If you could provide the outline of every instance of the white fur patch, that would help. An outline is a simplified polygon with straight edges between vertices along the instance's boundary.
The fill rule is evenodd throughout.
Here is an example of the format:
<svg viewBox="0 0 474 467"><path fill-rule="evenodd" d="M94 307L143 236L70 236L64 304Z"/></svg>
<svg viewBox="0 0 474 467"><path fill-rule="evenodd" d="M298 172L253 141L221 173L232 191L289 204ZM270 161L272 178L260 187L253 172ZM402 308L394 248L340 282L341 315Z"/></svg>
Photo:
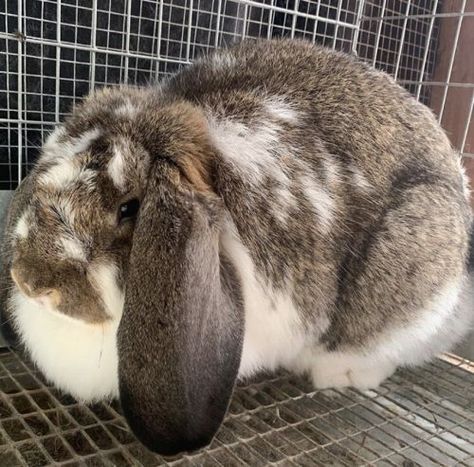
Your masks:
<svg viewBox="0 0 474 467"><path fill-rule="evenodd" d="M310 350L304 358L305 362L316 388L320 389L333 388L354 387L360 390L372 389L377 387L388 377L395 371L397 364L389 360L380 360L361 354L356 353L332 352L327 352L322 347L318 350L314 349Z"/></svg>
<svg viewBox="0 0 474 467"><path fill-rule="evenodd" d="M297 122L298 118L298 113L283 97L276 96L265 99L264 107L267 113L275 119L284 121L293 124Z"/></svg>
<svg viewBox="0 0 474 467"><path fill-rule="evenodd" d="M136 106L135 106L127 99L124 104L119 107L115 110L116 115L126 117L135 117L138 110Z"/></svg>
<svg viewBox="0 0 474 467"><path fill-rule="evenodd" d="M52 152L57 150L58 146L59 142L58 144L59 139L63 138L65 134L65 128L61 126L59 126L48 136L43 146L43 152L46 153Z"/></svg>
<svg viewBox="0 0 474 467"><path fill-rule="evenodd" d="M305 335L302 329L300 315L292 301L290 291L286 293L276 293L258 277L252 260L247 250L240 240L235 232L235 228L230 224L228 228L221 236L221 246L237 269L241 282L245 308L245 331L242 355L239 373L239 377L246 377L261 369L268 369L273 370L280 366L288 366L299 352L303 349L305 342Z"/></svg>
<svg viewBox="0 0 474 467"><path fill-rule="evenodd" d="M85 171L76 159L60 158L53 166L46 171L38 178L38 182L43 185L59 190L67 188L71 183L81 182L89 184L93 184L96 174L93 170L86 169Z"/></svg>
<svg viewBox="0 0 474 467"><path fill-rule="evenodd" d="M97 128L93 128L95 129L86 131L81 135L71 140L72 153L75 155L88 150L92 143L100 136L100 130Z"/></svg>
<svg viewBox="0 0 474 467"><path fill-rule="evenodd" d="M77 179L81 171L81 169L77 162L73 160L64 158L49 169L39 177L38 182L41 184L60 189L65 187Z"/></svg>
<svg viewBox="0 0 474 467"><path fill-rule="evenodd" d="M229 68L235 66L236 62L236 61L235 57L225 52L221 52L216 54L212 55L212 63L214 68L216 69Z"/></svg>
<svg viewBox="0 0 474 467"><path fill-rule="evenodd" d="M282 128L272 123L256 125L251 129L242 123L229 120L218 121L211 118L209 122L209 127L211 139L226 161L234 167L241 175L243 179L253 184L260 184L266 176L272 176L284 183L288 180L274 155L282 149L279 139L279 132Z"/></svg>
<svg viewBox="0 0 474 467"><path fill-rule="evenodd" d="M295 208L298 203L290 188L292 182L280 160L280 156L285 156L292 152L292 148L282 144L279 139L279 132L283 131L280 126L270 122L262 123L257 123L251 129L242 123L229 120L218 121L209 117L209 125L211 138L225 160L241 177L245 181L255 186L260 184L268 177L277 182L278 186L275 190L273 202L273 214L280 222L285 223L290 209Z"/></svg>
<svg viewBox="0 0 474 467"><path fill-rule="evenodd" d="M452 320L455 314L454 309L458 304L463 285L463 280L453 280L450 284L446 285L425 309L418 313L419 317L407 326L399 330L389 331L380 338L378 346L374 349L379 358L385 358L413 365L421 363L435 354L446 349L451 339L457 339L459 336L452 326L458 326L460 320ZM449 330L451 337L434 340L432 337ZM464 321L462 325L467 325ZM433 350L440 346L438 350Z"/></svg>
<svg viewBox="0 0 474 467"><path fill-rule="evenodd" d="M18 221L14 231L14 235L19 238L26 239L28 235L30 226L29 223L30 214L31 214L29 210L26 210L21 216Z"/></svg>
<svg viewBox="0 0 474 467"><path fill-rule="evenodd" d="M339 168L337 162L328 158L323 158L322 162L325 178L327 183L330 188L334 188L336 186L341 182L340 177Z"/></svg>
<svg viewBox="0 0 474 467"><path fill-rule="evenodd" d="M359 169L353 165L349 167L349 169L352 174L352 181L355 187L358 189L362 192L367 192L371 190L372 189L372 185L370 183L367 179Z"/></svg>
<svg viewBox="0 0 474 467"><path fill-rule="evenodd" d="M77 138L73 138L71 142L72 156L82 152L86 151L95 140L99 137L101 133L99 129L93 129L85 132Z"/></svg>
<svg viewBox="0 0 474 467"><path fill-rule="evenodd" d="M470 181L468 176L467 175L466 170L462 162L462 158L458 155L457 160L458 167L462 178L463 193L466 200L470 201L471 196Z"/></svg>
<svg viewBox="0 0 474 467"><path fill-rule="evenodd" d="M63 237L57 242L62 249L64 257L81 261L87 261L87 255L84 246L78 239L70 237Z"/></svg>
<svg viewBox="0 0 474 467"><path fill-rule="evenodd" d="M48 309L34 301L14 291L10 305L14 311L15 326L32 359L48 380L60 389L70 394L80 401L89 402L118 397L118 359L116 341L116 334L120 320L116 319L106 323L94 325L70 318L63 314Z"/></svg>
<svg viewBox="0 0 474 467"><path fill-rule="evenodd" d="M329 192L318 183L320 182L306 175L301 177L301 182L304 194L312 205L316 214L317 214L319 223L323 232L325 233L329 232L333 221L335 208L335 204Z"/></svg>
<svg viewBox="0 0 474 467"><path fill-rule="evenodd" d="M298 202L295 196L291 192L289 188L289 180L287 185L282 185L275 190L275 205L272 210L275 217L282 223L286 223L289 215L289 210L298 208Z"/></svg>
<svg viewBox="0 0 474 467"><path fill-rule="evenodd" d="M114 146L113 155L108 165L107 171L113 182L116 187L123 190L125 186L125 163L122 149L120 147Z"/></svg>
<svg viewBox="0 0 474 467"><path fill-rule="evenodd" d="M122 314L124 303L124 296L117 285L117 275L118 273L116 267L106 263L100 263L91 266L89 270L89 279L98 292L104 303L109 316L116 320L120 320Z"/></svg>
<svg viewBox="0 0 474 467"><path fill-rule="evenodd" d="M94 141L99 137L101 133L99 129L88 130L81 135L75 138L65 139L66 130L62 127L58 127L48 138L44 144L40 161L48 161L56 159L67 159L87 150ZM63 142L59 142L62 138Z"/></svg>

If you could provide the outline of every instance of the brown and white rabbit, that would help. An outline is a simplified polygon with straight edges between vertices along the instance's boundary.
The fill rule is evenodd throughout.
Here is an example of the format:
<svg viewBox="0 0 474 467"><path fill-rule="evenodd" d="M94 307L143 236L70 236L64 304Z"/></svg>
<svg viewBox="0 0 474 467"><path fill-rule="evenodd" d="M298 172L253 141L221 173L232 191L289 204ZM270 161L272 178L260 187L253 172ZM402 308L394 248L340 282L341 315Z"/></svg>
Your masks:
<svg viewBox="0 0 474 467"><path fill-rule="evenodd" d="M280 367L309 374L317 388L353 386L360 389L375 387L401 365L419 364L454 345L469 329L473 307L467 295L467 264L471 219L467 183L458 157L430 112L387 76L343 55L301 41L249 41L203 58L158 85L139 89L127 87L100 90L90 95L47 140L36 166L17 191L7 227L4 297L7 332L16 335L50 382L84 401L119 396L127 420L141 441L153 450L167 454L203 446L211 440L223 418L237 378Z"/></svg>

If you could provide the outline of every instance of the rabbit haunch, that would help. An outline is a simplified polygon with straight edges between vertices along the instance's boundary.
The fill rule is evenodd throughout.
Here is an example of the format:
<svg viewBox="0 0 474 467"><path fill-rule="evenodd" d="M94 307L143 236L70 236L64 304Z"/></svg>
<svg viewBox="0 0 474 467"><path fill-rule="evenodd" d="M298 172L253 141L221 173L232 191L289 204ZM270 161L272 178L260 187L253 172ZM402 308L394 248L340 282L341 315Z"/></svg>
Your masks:
<svg viewBox="0 0 474 467"><path fill-rule="evenodd" d="M103 305L102 321L49 310L15 290L9 304L19 335L39 367L55 384L84 401L118 395L116 332L122 315L129 251L118 253L124 243L131 244L131 231L113 252L105 246L113 234L101 237L103 228L111 230L112 220L105 214L92 219L86 207L116 209L114 202L130 192L140 199L148 183L149 167L162 159L177 169L177 185L224 208L226 220L221 224L209 214L209 225L219 224L219 251L234 267L243 299L245 316L242 352L238 376L243 378L261 369L285 368L310 374L317 387L353 385L360 388L375 387L399 365L417 364L452 346L467 330L472 317L472 303L466 297L467 284L465 262L470 224L466 181L459 160L428 109L415 102L387 76L372 70L343 55L298 43L283 41L240 46L202 59L156 87L108 89L93 93L46 142L35 174L40 206L47 201L60 214L63 224L54 225L55 239L46 241L58 259L80 263L92 291L88 301ZM25 206L15 219L14 233L20 245L41 230L33 207Z"/></svg>

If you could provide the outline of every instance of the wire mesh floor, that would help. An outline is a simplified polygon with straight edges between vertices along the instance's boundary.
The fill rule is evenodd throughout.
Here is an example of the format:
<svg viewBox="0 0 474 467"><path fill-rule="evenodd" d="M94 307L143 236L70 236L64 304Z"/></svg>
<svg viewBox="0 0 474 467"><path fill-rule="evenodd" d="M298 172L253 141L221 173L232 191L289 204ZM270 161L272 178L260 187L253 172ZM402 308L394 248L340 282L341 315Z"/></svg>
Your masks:
<svg viewBox="0 0 474 467"><path fill-rule="evenodd" d="M202 465L206 466L269 465L327 466L384 465L443 465L474 466L474 364L454 356L447 356L417 370L400 370L377 390L363 393L354 390L336 391L314 391L306 380L289 375L262 378L237 389L225 422L211 446L205 450L194 454L166 460L149 452L137 442L128 430L117 405L98 404L90 407L83 406L46 385L39 374L30 363L22 361L15 353L4 351L0 356L0 466L81 465L97 466L108 465Z"/></svg>

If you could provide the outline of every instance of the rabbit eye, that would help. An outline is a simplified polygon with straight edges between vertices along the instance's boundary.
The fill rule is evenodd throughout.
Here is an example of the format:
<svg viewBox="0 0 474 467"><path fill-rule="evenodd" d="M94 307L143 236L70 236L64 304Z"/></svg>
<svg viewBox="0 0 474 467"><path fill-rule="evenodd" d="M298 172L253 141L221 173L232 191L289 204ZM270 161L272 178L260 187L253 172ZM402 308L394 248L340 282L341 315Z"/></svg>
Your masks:
<svg viewBox="0 0 474 467"><path fill-rule="evenodd" d="M125 220L128 219L133 218L137 215L139 208L139 200L135 198L128 201L120 205L119 212L119 221Z"/></svg>

